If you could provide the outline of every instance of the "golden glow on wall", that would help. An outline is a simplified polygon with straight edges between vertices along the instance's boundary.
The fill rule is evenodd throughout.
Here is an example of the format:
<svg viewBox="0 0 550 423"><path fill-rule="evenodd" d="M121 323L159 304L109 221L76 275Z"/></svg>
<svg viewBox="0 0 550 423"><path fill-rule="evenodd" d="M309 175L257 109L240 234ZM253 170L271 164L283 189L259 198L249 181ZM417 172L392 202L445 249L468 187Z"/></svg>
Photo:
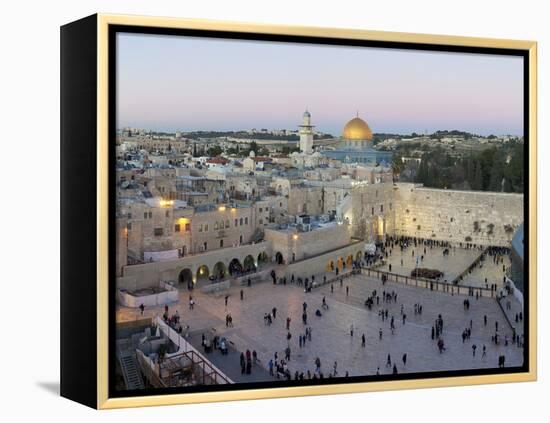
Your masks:
<svg viewBox="0 0 550 423"><path fill-rule="evenodd" d="M160 207L169 207L173 206L174 202L174 200L163 200L162 198L159 202Z"/></svg>

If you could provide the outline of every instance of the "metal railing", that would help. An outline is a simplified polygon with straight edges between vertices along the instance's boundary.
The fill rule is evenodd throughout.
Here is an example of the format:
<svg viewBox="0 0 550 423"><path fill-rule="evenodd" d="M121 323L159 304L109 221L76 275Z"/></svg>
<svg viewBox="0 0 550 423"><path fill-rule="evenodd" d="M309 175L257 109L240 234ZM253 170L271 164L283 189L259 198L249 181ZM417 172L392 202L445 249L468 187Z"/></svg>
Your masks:
<svg viewBox="0 0 550 423"><path fill-rule="evenodd" d="M381 279L384 275L386 278L385 282L389 282L400 283L405 285L417 287L434 291L444 292L453 295L480 296L478 297L496 298L496 291L489 288L478 287L462 285L457 285L445 282L436 281L418 277L406 276L380 270L363 267L362 270L362 274L379 279Z"/></svg>

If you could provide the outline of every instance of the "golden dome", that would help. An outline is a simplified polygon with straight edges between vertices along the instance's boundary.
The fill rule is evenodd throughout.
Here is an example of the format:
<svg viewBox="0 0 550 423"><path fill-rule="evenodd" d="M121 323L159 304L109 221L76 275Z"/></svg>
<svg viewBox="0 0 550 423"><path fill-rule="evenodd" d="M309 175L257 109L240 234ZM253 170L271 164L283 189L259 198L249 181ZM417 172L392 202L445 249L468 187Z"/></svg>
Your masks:
<svg viewBox="0 0 550 423"><path fill-rule="evenodd" d="M355 140L359 141L364 140L372 140L373 135L371 129L365 121L358 117L356 117L349 121L345 126L343 130L342 137L347 140Z"/></svg>

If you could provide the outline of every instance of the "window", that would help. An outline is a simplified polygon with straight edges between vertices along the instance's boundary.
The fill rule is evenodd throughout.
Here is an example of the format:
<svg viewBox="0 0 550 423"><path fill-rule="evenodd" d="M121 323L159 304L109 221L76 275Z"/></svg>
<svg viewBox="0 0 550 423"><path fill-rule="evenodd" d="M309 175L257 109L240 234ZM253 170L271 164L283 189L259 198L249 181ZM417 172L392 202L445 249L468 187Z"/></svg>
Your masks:
<svg viewBox="0 0 550 423"><path fill-rule="evenodd" d="M166 217L169 217L170 215L170 213L168 209L165 214Z"/></svg>
<svg viewBox="0 0 550 423"><path fill-rule="evenodd" d="M229 228L230 227L230 223L229 220L226 220L225 224L225 228Z"/></svg>
<svg viewBox="0 0 550 423"><path fill-rule="evenodd" d="M132 224L130 221L127 225L127 230L131 230L132 228Z"/></svg>
<svg viewBox="0 0 550 423"><path fill-rule="evenodd" d="M204 247L204 251L206 251L208 247L207 242L204 242L203 247Z"/></svg>
<svg viewBox="0 0 550 423"><path fill-rule="evenodd" d="M248 217L246 217L245 220L245 225L248 225Z"/></svg>
<svg viewBox="0 0 550 423"><path fill-rule="evenodd" d="M224 242L222 238L220 241L220 248L223 248Z"/></svg>
<svg viewBox="0 0 550 423"><path fill-rule="evenodd" d="M148 213L146 212L144 212L144 219L147 219L148 217Z"/></svg>
<svg viewBox="0 0 550 423"><path fill-rule="evenodd" d="M203 226L201 223L199 226L199 232L203 232Z"/></svg>
<svg viewBox="0 0 550 423"><path fill-rule="evenodd" d="M133 213L129 212L128 211L127 216L128 219L132 219L132 214Z"/></svg>
<svg viewBox="0 0 550 423"><path fill-rule="evenodd" d="M152 212L149 212L148 215L149 219L153 218L152 217Z"/></svg>
<svg viewBox="0 0 550 423"><path fill-rule="evenodd" d="M185 231L190 231L191 227L190 228L190 223L186 223L185 226Z"/></svg>
<svg viewBox="0 0 550 423"><path fill-rule="evenodd" d="M282 202L281 202L278 204L280 205L278 206L282 208L283 204L282 206Z"/></svg>
<svg viewBox="0 0 550 423"><path fill-rule="evenodd" d="M181 227L180 224L175 224L175 232L179 232L181 231Z"/></svg>
<svg viewBox="0 0 550 423"><path fill-rule="evenodd" d="M240 218L240 226L244 225L243 224L243 218Z"/></svg>
<svg viewBox="0 0 550 423"><path fill-rule="evenodd" d="M239 238L239 243L243 244L242 243L243 241L243 238L241 234Z"/></svg>
<svg viewBox="0 0 550 423"><path fill-rule="evenodd" d="M262 225L263 223L263 219L259 219L259 224Z"/></svg>
<svg viewBox="0 0 550 423"><path fill-rule="evenodd" d="M383 213L383 205L380 205L380 212Z"/></svg>
<svg viewBox="0 0 550 423"><path fill-rule="evenodd" d="M374 215L375 211L374 212L374 207L372 207L372 215Z"/></svg>
<svg viewBox="0 0 550 423"><path fill-rule="evenodd" d="M207 232L209 228L209 226L210 225L206 224L204 226L204 231Z"/></svg>
<svg viewBox="0 0 550 423"><path fill-rule="evenodd" d="M214 230L218 230L218 222L215 222L214 226Z"/></svg>
<svg viewBox="0 0 550 423"><path fill-rule="evenodd" d="M237 226L238 226L238 219L235 219L234 221L234 225Z"/></svg>
<svg viewBox="0 0 550 423"><path fill-rule="evenodd" d="M259 210L260 213L263 212L263 208L260 207Z"/></svg>
<svg viewBox="0 0 550 423"><path fill-rule="evenodd" d="M163 234L163 228L155 228L154 231L154 235L157 236L162 236Z"/></svg>
<svg viewBox="0 0 550 423"><path fill-rule="evenodd" d="M392 210L392 204L390 201L389 205L389 209Z"/></svg>

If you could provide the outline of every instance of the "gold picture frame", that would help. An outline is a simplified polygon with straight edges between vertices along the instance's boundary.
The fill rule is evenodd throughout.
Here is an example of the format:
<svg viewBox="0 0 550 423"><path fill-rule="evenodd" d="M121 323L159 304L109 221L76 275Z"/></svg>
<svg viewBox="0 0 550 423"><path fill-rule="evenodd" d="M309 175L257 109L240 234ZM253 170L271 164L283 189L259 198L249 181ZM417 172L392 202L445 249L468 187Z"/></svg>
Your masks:
<svg viewBox="0 0 550 423"><path fill-rule="evenodd" d="M97 208L94 215L96 232L95 257L96 289L95 364L96 376L95 403L88 392L85 399L71 392L80 389L73 383L62 389L63 395L99 409L197 403L349 393L501 383L535 381L537 376L537 149L537 44L533 41L524 41L470 37L345 29L268 25L189 19L98 14L90 26L95 28L97 50L96 54L96 145L95 198ZM529 353L529 368L527 372L469 376L429 378L306 386L280 387L207 392L120 397L109 397L109 262L109 169L108 143L109 137L109 26L133 26L170 29L194 29L246 33L354 40L362 40L433 45L522 50L528 53L528 100L529 112L527 125L529 135L528 204L529 276L528 307L529 329L528 343ZM77 370L68 365L65 375ZM73 334L68 328L66 335L70 338Z"/></svg>

